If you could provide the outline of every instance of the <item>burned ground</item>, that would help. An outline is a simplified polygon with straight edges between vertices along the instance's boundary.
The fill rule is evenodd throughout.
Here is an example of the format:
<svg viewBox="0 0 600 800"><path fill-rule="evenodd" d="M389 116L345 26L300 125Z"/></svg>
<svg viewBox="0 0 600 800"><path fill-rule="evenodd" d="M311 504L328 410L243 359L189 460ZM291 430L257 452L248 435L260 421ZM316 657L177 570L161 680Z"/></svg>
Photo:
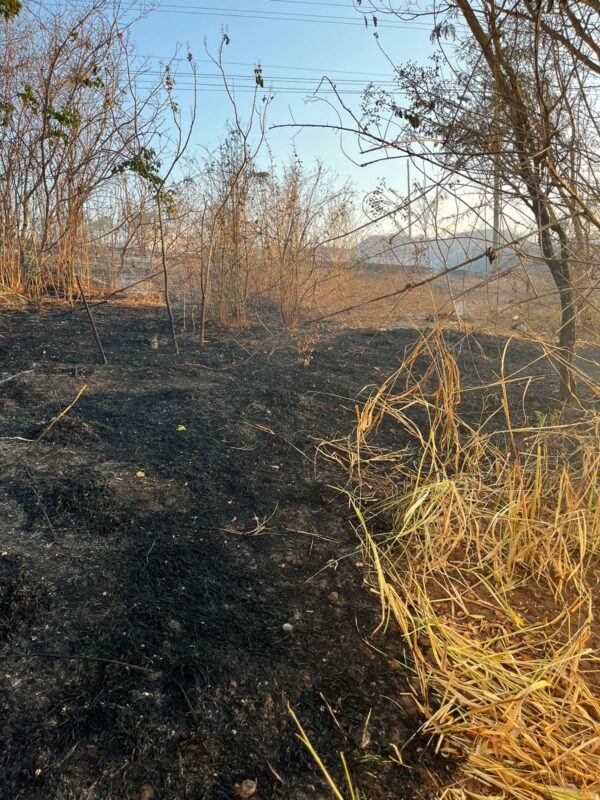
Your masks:
<svg viewBox="0 0 600 800"><path fill-rule="evenodd" d="M4 314L0 319L2 373L18 376L0 384L2 482L0 488L0 797L8 799L231 798L242 779L258 780L257 798L329 798L326 782L297 738L287 703L294 709L324 762L339 776L339 751L345 752L353 777L368 799L428 797L450 766L434 759L420 739L403 647L395 634L370 636L379 621L377 598L363 587L364 572L340 494L330 487L343 479L315 457L315 443L351 432L355 398L366 384L380 383L398 364L417 333L406 329L384 332L322 330L305 367L306 353L292 338L255 330L231 334L213 332L208 346L199 350L191 333L182 336L180 358L171 355L162 310L115 307L97 312L97 323L111 364L100 367L85 317L80 314ZM516 341L509 348L508 367L534 377L528 392L530 407L545 412L558 395L558 379L532 344ZM473 385L495 380L503 341L454 333L449 337ZM76 395L85 383L88 387L73 409L38 441L32 442ZM481 392L466 394L463 412L477 420L484 402ZM524 387L514 383L515 399ZM158 350L149 344L157 333Z"/></svg>

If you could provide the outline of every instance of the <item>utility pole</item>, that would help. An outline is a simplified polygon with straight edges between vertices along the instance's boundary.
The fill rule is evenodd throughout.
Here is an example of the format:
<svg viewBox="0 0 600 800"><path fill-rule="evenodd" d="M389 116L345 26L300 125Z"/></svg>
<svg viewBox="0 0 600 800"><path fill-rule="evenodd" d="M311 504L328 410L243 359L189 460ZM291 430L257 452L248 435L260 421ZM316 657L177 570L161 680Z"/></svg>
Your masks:
<svg viewBox="0 0 600 800"><path fill-rule="evenodd" d="M499 131L499 107L498 84L496 79L494 82L494 122L495 144L494 182L493 193L493 236L492 247L495 257L498 258L497 251L499 244L501 219L500 215L501 195L501 152L500 154L501 143Z"/></svg>
<svg viewBox="0 0 600 800"><path fill-rule="evenodd" d="M494 257L493 267L500 273L500 250L499 252L501 218L500 214L501 208L501 140L499 128L499 97L497 76L494 72L494 124L495 144L494 173L493 200L493 233L492 250ZM499 307L500 301L500 288L499 281L496 281L496 311ZM490 266L486 265L486 272Z"/></svg>
<svg viewBox="0 0 600 800"><path fill-rule="evenodd" d="M494 176L493 218L493 241L492 245L495 255L499 244L501 219L500 218L500 193L501 185L500 162L500 139L497 134L496 139L497 152L495 157ZM496 133L498 130L498 110L496 101L495 110L495 123Z"/></svg>
<svg viewBox="0 0 600 800"><path fill-rule="evenodd" d="M411 193L410 170L410 161L411 160L407 159L407 190L408 212L408 235L409 241L412 241L412 221L411 198Z"/></svg>

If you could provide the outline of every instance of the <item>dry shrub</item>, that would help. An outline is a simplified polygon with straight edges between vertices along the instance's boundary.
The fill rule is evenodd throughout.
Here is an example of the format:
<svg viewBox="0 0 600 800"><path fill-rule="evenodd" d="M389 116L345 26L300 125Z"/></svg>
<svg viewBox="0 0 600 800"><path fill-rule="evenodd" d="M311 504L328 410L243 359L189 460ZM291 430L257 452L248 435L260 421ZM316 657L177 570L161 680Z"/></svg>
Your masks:
<svg viewBox="0 0 600 800"><path fill-rule="evenodd" d="M304 334L296 336L295 343L298 355L299 361L303 366L308 367L311 363L314 357L314 352L319 340L320 332L319 326L316 326Z"/></svg>
<svg viewBox="0 0 600 800"><path fill-rule="evenodd" d="M496 797L528 800L600 797L600 731L599 652L594 642L593 566L600 550L600 415L591 412L572 423L552 424L538 413L535 426L515 428L511 424L506 383L501 381L503 430L485 422L473 428L459 414L461 390L458 366L438 331L421 339L402 365L357 411L356 431L349 441L330 444L326 452L350 472L352 483L348 493L374 586L382 599L380 627L398 625L412 655L418 686L415 697L427 719L422 729L443 753L463 760L455 783L442 792L454 798ZM396 452L381 441L384 429L386 438L398 431L409 446ZM425 359L428 366L419 378L414 367Z"/></svg>

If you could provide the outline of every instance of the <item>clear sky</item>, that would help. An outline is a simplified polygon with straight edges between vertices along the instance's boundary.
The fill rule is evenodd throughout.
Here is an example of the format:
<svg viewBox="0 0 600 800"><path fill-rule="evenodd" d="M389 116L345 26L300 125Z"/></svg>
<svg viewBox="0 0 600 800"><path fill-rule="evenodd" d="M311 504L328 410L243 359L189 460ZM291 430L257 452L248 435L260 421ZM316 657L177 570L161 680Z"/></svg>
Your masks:
<svg viewBox="0 0 600 800"><path fill-rule="evenodd" d="M307 102L306 98L313 92L324 74L333 79L348 104L359 109L362 89L370 81L391 85L392 67L373 39L375 29L369 16L369 27L350 0L181 0L165 0L134 27L134 37L139 55L150 56L157 78L161 63L169 59L178 45L182 47L184 56L188 45L197 61L199 80L199 111L192 149L202 146L213 147L222 136L231 110L214 66L207 59L203 42L215 53L218 48L223 28L227 29L231 42L225 51L226 67L242 109L248 102L254 81L254 64L261 62L266 87L272 86L274 96L269 113L270 126L292 122L318 123L335 120L334 112L322 102ZM374 187L381 176L402 192L407 185L404 163L391 162L362 169L354 167L341 151L338 137L330 131L288 130L269 130L268 140L276 161L286 160L295 142L298 153L307 166L317 157L336 172L341 180L349 177L362 194ZM380 42L395 62L423 61L432 50L429 41L430 27L426 22L402 23L395 19L379 18L377 28ZM174 92L183 107L191 102L188 67L184 62ZM354 141L349 137L344 144L351 155L356 155Z"/></svg>

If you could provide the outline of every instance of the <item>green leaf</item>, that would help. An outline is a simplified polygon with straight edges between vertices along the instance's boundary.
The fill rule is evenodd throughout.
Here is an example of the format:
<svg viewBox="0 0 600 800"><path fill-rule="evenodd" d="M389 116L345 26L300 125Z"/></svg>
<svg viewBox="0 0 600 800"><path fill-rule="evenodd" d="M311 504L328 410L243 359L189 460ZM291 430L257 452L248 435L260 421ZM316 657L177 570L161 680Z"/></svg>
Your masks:
<svg viewBox="0 0 600 800"><path fill-rule="evenodd" d="M18 15L21 9L22 5L18 0L0 0L0 17L3 17L6 21Z"/></svg>

